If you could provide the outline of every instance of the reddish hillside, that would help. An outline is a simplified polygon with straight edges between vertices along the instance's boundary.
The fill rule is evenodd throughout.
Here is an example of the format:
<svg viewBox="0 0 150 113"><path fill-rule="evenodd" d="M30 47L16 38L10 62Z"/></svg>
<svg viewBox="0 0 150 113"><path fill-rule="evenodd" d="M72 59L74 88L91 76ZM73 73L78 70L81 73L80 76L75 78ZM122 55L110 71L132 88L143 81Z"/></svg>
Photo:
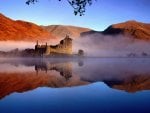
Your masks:
<svg viewBox="0 0 150 113"><path fill-rule="evenodd" d="M116 24L114 24L107 28L103 33L107 35L111 35L122 34L125 36L131 37L133 38L146 40L150 40L150 24L143 23L135 21L127 21L127 22Z"/></svg>
<svg viewBox="0 0 150 113"><path fill-rule="evenodd" d="M43 28L47 30L53 35L56 37L60 38L60 39L66 36L66 34L70 35L71 38L77 38L81 36L79 35L83 32L86 32L91 30L91 29L79 27L74 26L70 26L58 25L51 25L49 26L42 26Z"/></svg>
<svg viewBox="0 0 150 113"><path fill-rule="evenodd" d="M129 21L122 23L114 24L110 26L105 30L101 32L99 31L100 32L96 31L90 31L81 33L82 38L83 37L88 36L101 36L102 34L107 35L112 35L110 36L116 35L120 35L120 34L124 36L137 39L144 40L150 40L150 24L143 23L135 21Z"/></svg>
<svg viewBox="0 0 150 113"><path fill-rule="evenodd" d="M18 20L16 21L13 20L4 16L5 15L0 14L0 41L6 40L19 41L34 41L38 40L41 41L45 41L50 39L54 39L55 37L48 32L48 31L37 25L32 23Z"/></svg>

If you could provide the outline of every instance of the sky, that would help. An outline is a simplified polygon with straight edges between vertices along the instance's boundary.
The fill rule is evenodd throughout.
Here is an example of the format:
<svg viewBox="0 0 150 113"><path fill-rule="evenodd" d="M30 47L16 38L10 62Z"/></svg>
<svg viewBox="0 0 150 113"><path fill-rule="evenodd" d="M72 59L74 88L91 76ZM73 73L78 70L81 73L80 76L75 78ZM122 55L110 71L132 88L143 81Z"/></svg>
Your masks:
<svg viewBox="0 0 150 113"><path fill-rule="evenodd" d="M85 15L83 16L76 16L73 14L73 10L71 6L67 3L67 0L62 0L62 3L57 0L39 0L39 2L33 5L29 5L29 6L25 4L26 0L0 0L0 13L4 14L6 16L15 20L23 20L35 23L39 25L53 25L57 24L62 25L69 25L85 27L93 29L99 31L106 29L109 25L126 21L130 20L134 20L146 23L150 23L150 0L96 0L98 1L92 0L94 1L92 6L88 6L86 9Z"/></svg>

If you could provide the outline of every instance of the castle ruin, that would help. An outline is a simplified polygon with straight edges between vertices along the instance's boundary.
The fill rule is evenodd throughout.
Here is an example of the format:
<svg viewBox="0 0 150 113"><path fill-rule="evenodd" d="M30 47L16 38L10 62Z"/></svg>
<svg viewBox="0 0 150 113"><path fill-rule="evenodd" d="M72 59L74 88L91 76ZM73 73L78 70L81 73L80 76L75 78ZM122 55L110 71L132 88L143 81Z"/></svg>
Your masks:
<svg viewBox="0 0 150 113"><path fill-rule="evenodd" d="M37 40L37 44L35 46L35 53L40 56L44 56L55 55L72 55L72 40L67 34L66 37L62 40L61 40L59 44L55 45L47 45L47 43L44 45L39 45Z"/></svg>

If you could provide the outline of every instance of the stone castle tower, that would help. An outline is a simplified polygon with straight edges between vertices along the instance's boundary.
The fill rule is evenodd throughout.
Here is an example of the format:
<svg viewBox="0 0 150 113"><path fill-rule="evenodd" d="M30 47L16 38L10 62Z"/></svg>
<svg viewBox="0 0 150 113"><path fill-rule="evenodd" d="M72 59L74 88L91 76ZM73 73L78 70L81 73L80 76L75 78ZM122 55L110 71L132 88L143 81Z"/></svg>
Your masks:
<svg viewBox="0 0 150 113"><path fill-rule="evenodd" d="M61 54L72 55L72 40L67 34L66 36L63 40L62 39L58 45L51 46L53 45L47 45L47 43L44 45L39 45L37 40L37 44L35 46L35 52L40 55L46 55L44 56L50 55Z"/></svg>

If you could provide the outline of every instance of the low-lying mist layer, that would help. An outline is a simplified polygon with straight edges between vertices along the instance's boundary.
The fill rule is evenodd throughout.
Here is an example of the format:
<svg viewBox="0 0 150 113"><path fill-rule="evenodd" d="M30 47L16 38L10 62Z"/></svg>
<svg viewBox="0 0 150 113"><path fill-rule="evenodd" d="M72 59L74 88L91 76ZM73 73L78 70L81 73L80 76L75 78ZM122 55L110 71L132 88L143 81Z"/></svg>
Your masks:
<svg viewBox="0 0 150 113"><path fill-rule="evenodd" d="M17 48L21 50L23 49L30 48L34 48L35 44L36 43L31 42L17 41L0 41L0 51L9 51Z"/></svg>
<svg viewBox="0 0 150 113"><path fill-rule="evenodd" d="M125 37L121 35L115 36L108 36L104 35L97 34L93 35L90 35L85 37L81 37L74 40L73 41L73 53L77 53L79 49L80 49L84 50L85 56L102 57L121 57L134 56L150 56L150 41L140 40L132 38ZM17 48L20 50L26 49L29 48L33 49L36 43L37 42L33 42L15 41L0 41L0 51L9 51ZM59 41L58 40L54 41L48 42L48 45L54 45L59 43ZM44 43L38 43L41 44L46 44Z"/></svg>
<svg viewBox="0 0 150 113"><path fill-rule="evenodd" d="M33 42L21 41L0 41L0 51L9 51L13 50L17 48L20 50L23 50L29 48L33 49L35 47L36 43L37 42ZM48 45L52 44L53 45L58 44L56 43L60 41L58 40L50 40L52 41L47 41L47 42ZM41 45L45 44L44 45L47 43L46 42L45 40L45 43L41 42L38 43Z"/></svg>
<svg viewBox="0 0 150 113"><path fill-rule="evenodd" d="M138 40L130 37L130 38L122 36L123 35L113 36L109 36L97 34L95 34L95 35L83 37L78 39L74 41L73 48L74 51L78 51L80 49L84 50L85 54L85 55L89 56L104 57L117 57L134 56L139 56L143 55L147 56L150 55L150 41Z"/></svg>

